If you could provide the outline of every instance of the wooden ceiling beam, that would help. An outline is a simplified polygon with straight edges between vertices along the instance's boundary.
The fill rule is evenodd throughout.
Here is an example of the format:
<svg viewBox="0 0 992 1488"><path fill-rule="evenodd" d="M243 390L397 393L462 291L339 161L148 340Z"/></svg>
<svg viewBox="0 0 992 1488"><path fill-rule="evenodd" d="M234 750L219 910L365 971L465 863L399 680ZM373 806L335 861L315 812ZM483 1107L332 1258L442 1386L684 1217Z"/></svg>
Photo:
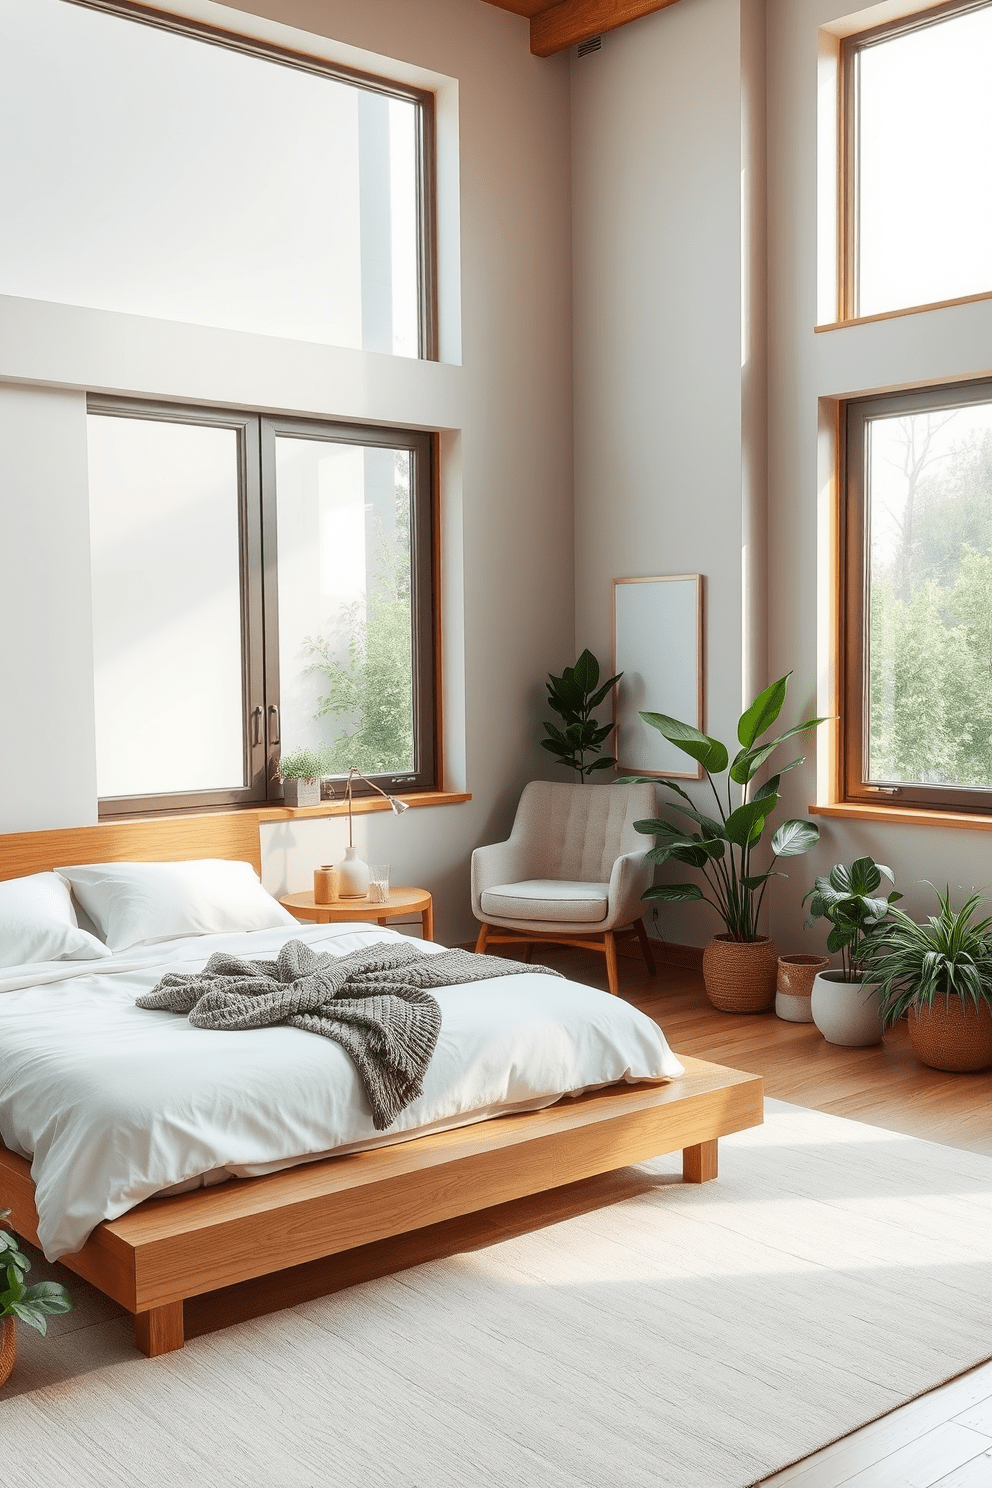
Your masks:
<svg viewBox="0 0 992 1488"><path fill-rule="evenodd" d="M534 55L546 57L675 3L678 0L562 0L532 16L530 26L531 51Z"/></svg>

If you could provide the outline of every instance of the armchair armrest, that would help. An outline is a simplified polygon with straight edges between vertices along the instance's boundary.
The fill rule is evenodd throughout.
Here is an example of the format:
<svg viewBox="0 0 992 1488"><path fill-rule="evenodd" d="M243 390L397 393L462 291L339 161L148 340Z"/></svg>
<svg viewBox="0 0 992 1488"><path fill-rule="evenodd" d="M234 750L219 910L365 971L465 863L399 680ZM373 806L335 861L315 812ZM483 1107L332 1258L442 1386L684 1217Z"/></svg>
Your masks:
<svg viewBox="0 0 992 1488"><path fill-rule="evenodd" d="M607 918L604 928L611 928L631 923L644 913L646 906L642 901L642 896L653 880L654 865L647 858L649 848L639 851L625 854L616 859L611 872Z"/></svg>
<svg viewBox="0 0 992 1488"><path fill-rule="evenodd" d="M528 846L524 842L511 840L477 848L472 853L471 874L472 906L475 917L480 920L484 919L480 902L482 893L493 886L523 881L535 876Z"/></svg>

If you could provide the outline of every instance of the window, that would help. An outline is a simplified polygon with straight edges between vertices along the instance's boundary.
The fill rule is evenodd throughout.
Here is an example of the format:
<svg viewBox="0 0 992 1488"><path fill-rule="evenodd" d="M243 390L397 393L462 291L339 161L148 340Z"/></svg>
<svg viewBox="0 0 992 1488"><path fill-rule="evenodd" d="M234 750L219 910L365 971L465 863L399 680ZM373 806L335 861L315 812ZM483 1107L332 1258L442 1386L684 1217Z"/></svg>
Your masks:
<svg viewBox="0 0 992 1488"><path fill-rule="evenodd" d="M0 137L18 144L0 153L4 230L0 238L0 294L411 357L435 357L433 238L433 99L431 94L379 79L359 77L308 56L288 53L192 22L106 0L0 0Z"/></svg>
<svg viewBox="0 0 992 1488"><path fill-rule="evenodd" d="M93 398L88 413L98 790L102 814L255 803L280 797L279 754L309 747L327 752L329 773L343 775L352 763L395 790L430 789L437 784L433 438L426 434Z"/></svg>
<svg viewBox="0 0 992 1488"><path fill-rule="evenodd" d="M992 814L992 381L853 401L846 408L846 496L843 512L843 771L846 800Z"/></svg>
<svg viewBox="0 0 992 1488"><path fill-rule="evenodd" d="M848 38L843 47L845 166L841 318L872 315L992 291L992 3L952 4Z"/></svg>

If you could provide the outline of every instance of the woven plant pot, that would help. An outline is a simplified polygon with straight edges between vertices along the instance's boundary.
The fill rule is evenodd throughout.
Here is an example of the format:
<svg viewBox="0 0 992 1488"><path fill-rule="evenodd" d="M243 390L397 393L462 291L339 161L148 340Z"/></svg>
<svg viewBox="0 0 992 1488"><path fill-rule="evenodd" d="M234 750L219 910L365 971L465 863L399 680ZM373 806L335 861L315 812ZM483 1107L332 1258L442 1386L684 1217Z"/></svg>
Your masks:
<svg viewBox="0 0 992 1488"><path fill-rule="evenodd" d="M781 956L778 961L775 1006L776 1014L785 1021L811 1023L813 1019L810 1002L813 983L815 976L829 967L829 957L797 954L788 956Z"/></svg>
<svg viewBox="0 0 992 1488"><path fill-rule="evenodd" d="M972 1072L982 1070L992 1065L992 1007L986 1002L977 1008L972 1005L963 1006L957 994L946 998L939 996L928 1006L910 1008L907 1021L913 1050L919 1060L931 1068L952 1072Z"/></svg>
<svg viewBox="0 0 992 1488"><path fill-rule="evenodd" d="M0 1388L6 1383L12 1372L16 1357L16 1341L15 1320L13 1316L7 1316L0 1321Z"/></svg>
<svg viewBox="0 0 992 1488"><path fill-rule="evenodd" d="M713 1006L720 1010L735 1013L753 1013L767 1010L775 1000L778 953L772 941L766 936L752 942L736 942L726 933L714 937L704 951L702 967L706 992Z"/></svg>

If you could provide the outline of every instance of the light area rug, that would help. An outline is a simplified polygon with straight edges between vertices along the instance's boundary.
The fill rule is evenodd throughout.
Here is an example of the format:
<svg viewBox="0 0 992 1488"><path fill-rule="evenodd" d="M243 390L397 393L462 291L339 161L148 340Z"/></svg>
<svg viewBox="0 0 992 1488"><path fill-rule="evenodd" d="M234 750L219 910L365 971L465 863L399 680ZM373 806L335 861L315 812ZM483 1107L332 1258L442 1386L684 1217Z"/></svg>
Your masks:
<svg viewBox="0 0 992 1488"><path fill-rule="evenodd" d="M74 1283L78 1307L45 1342L22 1328L19 1368L0 1398L0 1483L21 1488L164 1488L175 1483L225 1488L607 1488L739 1488L763 1477L992 1354L992 1160L770 1100L764 1127L722 1141L720 1179L698 1187L679 1183L677 1155L644 1165L645 1189L638 1196L472 1252L436 1261L192 1341L182 1351L150 1362L135 1353L126 1321L84 1283Z"/></svg>

